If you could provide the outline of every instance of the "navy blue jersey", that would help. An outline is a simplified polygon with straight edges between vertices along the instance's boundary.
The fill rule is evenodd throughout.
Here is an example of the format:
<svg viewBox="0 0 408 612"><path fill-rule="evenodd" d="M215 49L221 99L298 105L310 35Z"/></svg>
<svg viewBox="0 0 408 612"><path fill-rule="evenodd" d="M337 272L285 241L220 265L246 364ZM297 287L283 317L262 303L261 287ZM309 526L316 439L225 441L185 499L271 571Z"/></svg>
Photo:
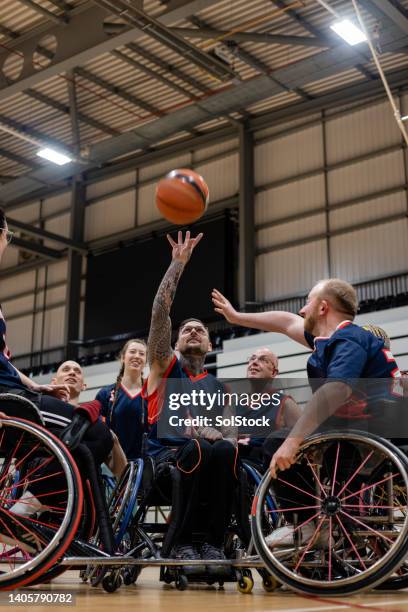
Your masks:
<svg viewBox="0 0 408 612"><path fill-rule="evenodd" d="M128 460L133 460L142 456L142 445L143 435L147 427L147 404L140 391L136 396L132 396L124 386L120 385L115 403L113 406L114 393L116 384L112 384L102 388L97 394L95 399L101 403L101 416L105 417L106 423L116 434Z"/></svg>
<svg viewBox="0 0 408 612"><path fill-rule="evenodd" d="M384 340L374 335L369 331L349 321L343 321L330 337L315 337L305 331L305 337L310 347L314 349L308 360L307 369L310 384L314 392L328 380L339 380L352 383L360 379L392 379L400 377L400 371L390 350L384 348ZM361 418L367 405L367 386L364 391L357 389L347 404L336 412L336 416L344 416L348 418ZM386 387L382 384L376 387L372 386L373 391L372 398L376 397L381 388L381 398L390 391L390 397L394 395L393 390L393 385Z"/></svg>
<svg viewBox="0 0 408 612"><path fill-rule="evenodd" d="M313 379L336 379L341 380L365 378L395 378L400 376L399 369L391 352L384 347L384 340L375 336L369 331L349 321L345 321L339 325L334 333L329 337L315 337L305 331L305 337L309 345L314 351L307 363L307 372L313 386Z"/></svg>
<svg viewBox="0 0 408 612"><path fill-rule="evenodd" d="M174 428L174 435L163 438L158 438L158 418L166 419L171 414L168 403L168 398L173 391L189 393L194 389L198 392L202 390L209 393L223 393L225 389L223 384L206 371L194 376L181 366L180 360L174 355L172 360L162 378L161 384L151 395L147 397L147 380L144 387L143 393L148 402L149 437L148 452L152 455L158 454L163 448L180 446L186 442L186 432ZM178 416L193 417L202 412L193 406L184 406L177 412ZM222 412L222 407L211 411L212 418Z"/></svg>
<svg viewBox="0 0 408 612"><path fill-rule="evenodd" d="M23 384L17 371L10 362L10 352L6 343L6 324L0 306L0 385L13 388L26 389L28 388Z"/></svg>

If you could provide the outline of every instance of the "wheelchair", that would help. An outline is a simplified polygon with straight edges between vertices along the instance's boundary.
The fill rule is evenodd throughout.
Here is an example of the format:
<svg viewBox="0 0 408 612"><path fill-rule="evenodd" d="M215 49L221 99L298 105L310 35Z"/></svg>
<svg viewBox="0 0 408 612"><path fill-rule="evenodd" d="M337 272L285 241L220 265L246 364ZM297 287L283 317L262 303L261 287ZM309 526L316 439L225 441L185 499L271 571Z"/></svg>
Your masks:
<svg viewBox="0 0 408 612"><path fill-rule="evenodd" d="M408 517L407 506L408 462L404 453L390 442L368 433L359 431L318 433L308 439L300 449L296 464L273 480L268 472L263 477L253 503L251 514L252 535L257 552L275 579L298 592L313 595L345 595L376 587L387 588L404 588L407 584L408 568L405 563L408 551ZM293 533L290 544L286 539L279 543L279 533L275 528L290 525ZM267 501L271 496L276 502L274 514L279 516L278 524L272 520Z"/></svg>
<svg viewBox="0 0 408 612"><path fill-rule="evenodd" d="M127 535L126 556L141 560L146 565L154 564L155 560L160 566L160 581L169 584L174 583L178 590L185 590L190 583L218 584L221 588L225 582L236 582L238 590L242 593L251 593L254 583L250 568L252 559L246 564L245 557L251 538L249 518L250 505L247 501L248 487L247 476L252 477L249 495L253 494L261 479L260 474L253 467L241 468L239 483L234 498L234 506L231 521L228 527L225 540L226 561L210 562L201 560L184 562L184 565L197 566L195 571L185 572L182 562L173 563L169 557L181 516L181 475L172 462L165 462L157 466L151 457L146 457L139 482L139 489L136 495L137 505L130 522L126 526ZM135 583L141 571L140 567L126 568L121 572L125 584ZM261 563L260 571L266 589L275 583ZM162 516L162 521L148 521L152 511ZM205 535L197 532L194 537L198 543ZM170 513L166 516L164 509L170 508ZM206 511L203 506L200 511Z"/></svg>
<svg viewBox="0 0 408 612"><path fill-rule="evenodd" d="M70 565L61 563L63 556L108 556L114 552L115 542L104 495L101 476L87 447L81 444L71 453L59 437L45 428L41 413L35 404L25 397L12 393L2 393L0 397L0 405L7 418L1 420L0 437L0 590L8 590L51 580L67 569ZM101 548L94 547L89 541L98 524L100 535ZM33 508L33 498L40 504L41 508ZM20 504L20 512L12 511L16 504ZM30 512L24 512L25 507L30 508Z"/></svg>
<svg viewBox="0 0 408 612"><path fill-rule="evenodd" d="M46 582L60 575L68 568L81 567L81 577L93 586L102 585L105 591L114 592L124 582L128 584L134 583L144 566L160 566L160 578L165 582L174 582L179 589L187 588L188 580L183 573L183 561L168 558L172 545L176 521L149 522L148 509L163 504L170 506L173 514L179 511L179 485L180 473L171 465L164 465L164 473L158 474L153 461L148 457L129 463L118 484L112 489L112 482L104 482L87 447L81 444L71 453L58 437L46 429L39 410L31 401L17 394L0 394L0 408L8 417L1 420L0 435L0 483L2 493L0 503L0 591ZM210 571L194 578L194 582L199 581L210 584L236 581L241 592L246 593L252 590L253 582L247 559L241 560L245 543L250 537L249 529L241 529L238 513L229 530L229 546L231 559L220 562L205 562L206 568L212 565L223 565L220 577ZM12 511L16 504L29 505L34 497L42 506L26 513ZM254 568L264 564L255 561Z"/></svg>

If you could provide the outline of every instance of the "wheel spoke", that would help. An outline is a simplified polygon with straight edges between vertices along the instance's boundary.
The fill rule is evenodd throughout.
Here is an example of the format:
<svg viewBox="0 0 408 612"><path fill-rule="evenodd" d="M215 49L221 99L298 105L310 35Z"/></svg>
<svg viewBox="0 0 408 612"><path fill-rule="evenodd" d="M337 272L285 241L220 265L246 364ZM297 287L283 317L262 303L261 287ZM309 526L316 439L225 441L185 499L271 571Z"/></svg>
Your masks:
<svg viewBox="0 0 408 612"><path fill-rule="evenodd" d="M377 482L365 486L359 490L342 498L341 501L342 503L351 497L361 494L363 492L390 480L391 479L399 475L398 473L394 473Z"/></svg>
<svg viewBox="0 0 408 612"><path fill-rule="evenodd" d="M337 495L338 498L344 491L361 470L374 453L374 451L370 451L370 452L360 465L355 471Z"/></svg>
<svg viewBox="0 0 408 612"><path fill-rule="evenodd" d="M346 512L345 512L341 510L340 512L348 518L352 520L358 524L362 526L369 531L380 537L384 540L392 544L393 544L393 540L384 535L379 531L372 528L365 523L354 517Z"/></svg>
<svg viewBox="0 0 408 612"><path fill-rule="evenodd" d="M322 525L325 519L324 516L320 521L313 534L309 541L309 542L306 548L303 552L296 565L293 571L297 571L303 560L305 556L313 544L316 539L316 537L319 533Z"/></svg>
<svg viewBox="0 0 408 612"><path fill-rule="evenodd" d="M360 556L357 549L350 536L348 532L344 526L339 516L337 515L336 514L336 518L340 526L344 533L352 548L358 559L364 570L368 569L367 568L364 562Z"/></svg>

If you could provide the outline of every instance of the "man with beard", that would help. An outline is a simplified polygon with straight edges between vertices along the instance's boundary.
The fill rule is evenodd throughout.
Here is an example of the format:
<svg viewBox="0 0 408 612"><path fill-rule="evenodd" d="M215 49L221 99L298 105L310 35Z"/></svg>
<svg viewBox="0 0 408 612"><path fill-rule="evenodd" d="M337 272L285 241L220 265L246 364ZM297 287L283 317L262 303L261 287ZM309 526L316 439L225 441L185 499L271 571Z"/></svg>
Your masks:
<svg viewBox="0 0 408 612"><path fill-rule="evenodd" d="M173 391L182 389L183 393L199 396L200 392L216 395L224 389L223 384L204 369L205 356L212 349L208 330L200 320L193 317L182 322L179 328L175 350L179 353L178 358L171 346L172 325L169 314L180 277L202 235L191 239L188 231L184 241L179 231L177 244L168 236L172 251L172 261L164 276L154 300L148 343L149 376L144 388L144 396L148 399L149 441L149 452L155 457L156 465L172 461L180 472L182 508L172 526L175 534L171 556L177 559L196 560L225 560L223 548L225 532L230 517L234 484L237 453L235 441L223 437L223 432L211 426L195 426L185 430L167 431L166 436L162 435L159 426L171 416L183 414L194 418L200 411L200 406L191 404L176 412L169 402ZM184 567L185 573L204 571L206 566L190 566ZM199 503L205 503L206 511L197 525ZM205 533L202 544L193 541L196 531ZM215 415L213 409L208 416Z"/></svg>
<svg viewBox="0 0 408 612"><path fill-rule="evenodd" d="M259 313L238 313L220 292L214 290L212 296L216 312L222 314L232 324L281 333L314 351L307 362L307 372L314 394L283 444L273 454L270 465L271 474L276 477L277 470L289 469L296 461L296 455L304 439L315 431L317 427L347 402L352 394L353 390L348 381L363 378L398 378L400 373L395 360L382 339L353 323L358 309L358 301L356 292L350 284L340 279L326 279L318 282L309 293L306 304L297 315L289 312L276 311Z"/></svg>
<svg viewBox="0 0 408 612"><path fill-rule="evenodd" d="M254 401L245 409L237 407L236 411L237 415L258 418L264 416L268 419L269 427L262 430L250 428L246 431L244 427L239 427L239 454L241 458L257 461L263 461L262 447L265 443L267 449L269 436L273 439L282 440L297 421L301 415L301 410L292 397L284 394L274 386L274 380L278 374L278 357L269 349L265 347L257 349L248 359L247 376L250 386L250 394ZM270 403L265 402L266 395L271 397ZM262 395L262 405L256 400Z"/></svg>

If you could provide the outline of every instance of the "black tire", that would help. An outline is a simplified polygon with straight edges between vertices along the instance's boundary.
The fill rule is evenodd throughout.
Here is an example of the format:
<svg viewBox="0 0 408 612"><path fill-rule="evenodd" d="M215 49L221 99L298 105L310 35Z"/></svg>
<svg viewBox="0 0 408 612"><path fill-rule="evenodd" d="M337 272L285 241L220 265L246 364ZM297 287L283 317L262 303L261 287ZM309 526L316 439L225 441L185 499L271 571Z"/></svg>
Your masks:
<svg viewBox="0 0 408 612"><path fill-rule="evenodd" d="M400 520L400 529L394 531L394 539L381 534L381 530L388 534L385 527L387 519L385 511L368 509L389 508L378 504L377 498L371 505L366 504L362 506L370 517L363 519L375 527L377 523L381 526L376 530L357 518L361 502L350 507L350 501L344 505L345 499L361 496L361 491L377 488L380 482L370 481L359 490L341 497L344 487L339 491L337 501L339 508L331 517L346 513L343 509L351 507L357 508L353 516L347 513L350 518L350 525L354 526L354 531L345 529L341 522L330 531L334 544L326 546L328 559L328 578L324 563L318 566L319 556L313 557L314 545L316 535L324 521L329 521L332 526L332 520L327 513L326 492L323 498L325 483L317 479L318 487L309 489L320 495L309 493L309 506L314 503L317 510L315 517L319 516L319 526L310 538L309 543L305 542L301 557L300 553L302 544L287 546L290 552L280 556L268 547L265 539L266 535L262 531L262 512L265 498L268 493L271 482L270 475L266 473L256 494L260 497L251 517L252 533L256 549L270 572L278 581L296 591L313 595L346 595L377 586L399 567L406 557L408 550L408 521L405 513ZM337 450L343 445L343 456L348 444L353 444L364 451L365 460L361 461L363 466L367 462L367 471L371 461L378 459L380 469L384 470L389 468L391 475L386 479L393 483L394 472L398 469L398 478L402 479L404 486L408 486L408 463L390 442L365 432L350 431L346 433L333 432L314 436L306 441L301 450L298 464L308 458L308 452L315 457L319 457L319 450L324 464L325 450L337 444ZM331 571L333 558L338 564L339 553L334 554L337 544L335 533L337 533L338 541L343 541L340 556L349 546L351 552L357 551L353 562L345 560L344 566L340 566L341 571L333 564L333 574ZM370 543L370 537L374 539L373 533L379 536L379 541L389 540L388 550L377 552L374 545ZM302 562L307 553L309 561L304 566L297 564L292 571L295 550ZM364 552L369 558L369 562L361 559L362 551L358 552L359 546L364 546ZM360 537L363 545L353 543L353 537ZM334 493L334 487L328 479L328 491ZM314 496L318 500L321 495L320 502L310 501ZM286 482L292 481L290 475L286 477ZM363 563L359 567L357 558ZM364 525L365 531L357 525ZM352 478L359 473L358 468ZM364 468L359 468L362 475ZM333 496L329 497L330 504ZM343 569L347 567L348 573ZM390 494L394 497L394 491ZM364 537L364 533L370 535ZM322 554L319 550L320 558Z"/></svg>
<svg viewBox="0 0 408 612"><path fill-rule="evenodd" d="M176 578L175 584L177 589L177 590L182 591L186 590L188 586L188 581L187 577L183 574L179 574Z"/></svg>
<svg viewBox="0 0 408 612"><path fill-rule="evenodd" d="M80 475L77 467L69 452L58 438L42 427L18 418L2 420L0 455L3 464L2 475L3 482L13 482L12 486L4 486L0 503L0 511L4 519L22 529L22 538L25 531L30 532L25 525L29 524L41 540L41 548L30 559L7 570L3 562L0 577L0 590L8 590L35 583L41 582L46 574L61 558L69 546L78 528L80 520L83 501L83 493ZM42 495L56 495L54 505L47 503L49 517L47 521L31 517L24 520L9 512L10 503L14 498L10 496L13 490L20 488L25 491L36 481L54 478L57 474L62 483L62 491L49 491ZM16 481L17 466L22 475L21 479ZM47 466L52 466L52 474L47 474ZM15 536L12 528L8 535Z"/></svg>

